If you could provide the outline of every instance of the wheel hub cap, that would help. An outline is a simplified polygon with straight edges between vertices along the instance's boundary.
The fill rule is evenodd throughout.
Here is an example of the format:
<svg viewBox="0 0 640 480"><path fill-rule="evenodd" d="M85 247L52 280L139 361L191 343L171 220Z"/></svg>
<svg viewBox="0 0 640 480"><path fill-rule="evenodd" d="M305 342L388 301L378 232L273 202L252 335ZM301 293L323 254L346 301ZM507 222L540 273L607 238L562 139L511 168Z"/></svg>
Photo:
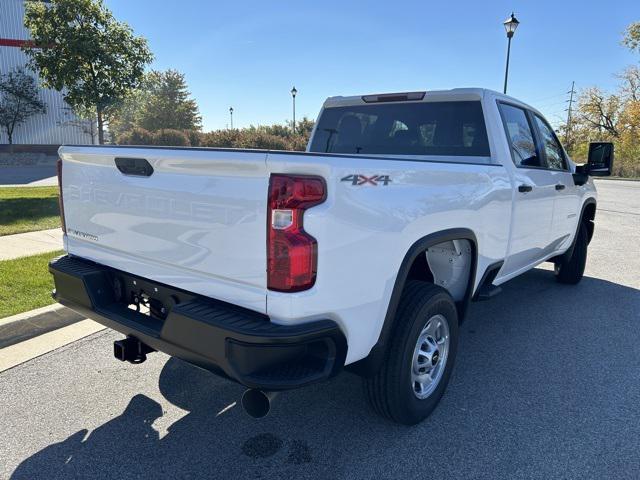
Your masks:
<svg viewBox="0 0 640 480"><path fill-rule="evenodd" d="M450 337L448 323L443 315L438 314L429 318L419 336L414 351L411 375L412 388L417 398L423 399L429 396L437 387L442 377L446 364L449 348Z"/></svg>

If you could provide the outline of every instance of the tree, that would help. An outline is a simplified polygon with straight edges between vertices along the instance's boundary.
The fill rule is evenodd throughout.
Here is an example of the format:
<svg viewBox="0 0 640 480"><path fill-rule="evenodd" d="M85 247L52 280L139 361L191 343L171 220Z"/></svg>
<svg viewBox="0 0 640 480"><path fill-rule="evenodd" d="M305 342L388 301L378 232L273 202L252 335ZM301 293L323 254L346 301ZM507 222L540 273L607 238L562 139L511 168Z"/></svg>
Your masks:
<svg viewBox="0 0 640 480"><path fill-rule="evenodd" d="M585 90L580 96L578 100L578 106L579 120L590 125L600 132L605 132L615 137L619 137L618 125L618 121L621 109L621 102L619 96L614 94L608 95L604 93L596 87L592 87Z"/></svg>
<svg viewBox="0 0 640 480"><path fill-rule="evenodd" d="M64 127L73 127L79 129L83 134L91 136L91 144L95 144L98 134L95 118L95 116L92 111L84 108L72 108L68 106L63 107L64 114L70 116L63 120L57 123Z"/></svg>
<svg viewBox="0 0 640 480"><path fill-rule="evenodd" d="M163 129L188 130L199 130L201 126L201 117L195 100L191 99L185 79L185 75L175 70L170 69L166 71L152 71L147 75L148 95L146 104L139 120L139 126L151 131Z"/></svg>
<svg viewBox="0 0 640 480"><path fill-rule="evenodd" d="M111 107L139 85L146 65L153 59L144 38L135 36L127 24L116 20L101 0L52 0L48 2L25 2L25 25L30 31L35 47L24 47L24 51L30 59L30 65L39 72L45 86L63 91L65 100L75 109L91 109L97 117L99 143L104 143L104 127L105 115Z"/></svg>
<svg viewBox="0 0 640 480"><path fill-rule="evenodd" d="M622 73L616 76L621 80L621 95L625 101L631 101L636 102L640 101L640 68L634 65L626 68Z"/></svg>
<svg viewBox="0 0 640 480"><path fill-rule="evenodd" d="M141 87L134 90L110 109L108 116L108 128L112 139L118 140L121 135L127 134L133 129L137 128L141 114L147 102L148 96L148 91L146 87L146 80L143 80Z"/></svg>
<svg viewBox="0 0 640 480"><path fill-rule="evenodd" d="M175 70L153 71L146 74L141 86L118 104L112 111L109 117L109 130L116 137L136 127L143 128L151 132L166 129L192 131L201 129L201 118L197 104L190 96L186 82L185 75Z"/></svg>
<svg viewBox="0 0 640 480"><path fill-rule="evenodd" d="M165 71L150 71L147 81L149 90L147 102L141 116L139 126L152 131L163 129L186 130L199 130L201 126L201 118L197 104L190 96L184 74L172 69Z"/></svg>
<svg viewBox="0 0 640 480"><path fill-rule="evenodd" d="M632 51L636 51L640 54L640 22L634 22L628 26L623 37L622 43L628 48Z"/></svg>
<svg viewBox="0 0 640 480"><path fill-rule="evenodd" d="M8 137L8 143L13 144L13 134L16 127L25 122L33 115L46 113L46 107L43 101L41 101L38 95L38 90L34 78L27 74L22 70L16 70L16 71L0 75L0 125L5 131Z"/></svg>

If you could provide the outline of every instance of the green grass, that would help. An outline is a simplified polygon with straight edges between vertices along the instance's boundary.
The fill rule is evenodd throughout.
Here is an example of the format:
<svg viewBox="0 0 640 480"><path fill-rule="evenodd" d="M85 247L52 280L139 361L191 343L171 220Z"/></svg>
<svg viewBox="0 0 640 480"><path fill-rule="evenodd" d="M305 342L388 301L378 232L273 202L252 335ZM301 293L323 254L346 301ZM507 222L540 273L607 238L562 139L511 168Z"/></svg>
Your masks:
<svg viewBox="0 0 640 480"><path fill-rule="evenodd" d="M59 227L59 222L58 187L1 187L0 192L0 236L31 231L42 230Z"/></svg>
<svg viewBox="0 0 640 480"><path fill-rule="evenodd" d="M63 250L10 260L0 261L0 318L2 318L55 303L50 294L53 288L53 279L48 270L48 263L51 259L64 253Z"/></svg>

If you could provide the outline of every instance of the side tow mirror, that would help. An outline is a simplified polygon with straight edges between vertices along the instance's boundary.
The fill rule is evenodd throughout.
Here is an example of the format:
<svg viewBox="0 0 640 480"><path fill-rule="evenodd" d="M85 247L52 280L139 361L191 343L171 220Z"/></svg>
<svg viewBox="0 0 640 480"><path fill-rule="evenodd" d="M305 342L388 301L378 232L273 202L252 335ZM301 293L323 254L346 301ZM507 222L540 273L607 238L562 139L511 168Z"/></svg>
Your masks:
<svg viewBox="0 0 640 480"><path fill-rule="evenodd" d="M588 161L587 163L588 175L593 176L611 176L614 158L614 144L609 142L591 142L589 145Z"/></svg>
<svg viewBox="0 0 640 480"><path fill-rule="evenodd" d="M577 165L573 177L575 185L584 185L588 180L588 176L611 176L614 158L614 144L610 142L590 142L589 147L588 159L587 164Z"/></svg>

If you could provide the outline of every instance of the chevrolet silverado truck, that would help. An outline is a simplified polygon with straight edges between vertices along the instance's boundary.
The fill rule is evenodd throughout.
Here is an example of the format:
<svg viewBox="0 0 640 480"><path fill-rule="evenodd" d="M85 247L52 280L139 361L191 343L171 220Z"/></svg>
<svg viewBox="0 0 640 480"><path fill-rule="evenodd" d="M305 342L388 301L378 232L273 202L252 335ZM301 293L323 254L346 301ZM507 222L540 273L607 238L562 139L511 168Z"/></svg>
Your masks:
<svg viewBox="0 0 640 480"><path fill-rule="evenodd" d="M454 365L461 323L471 302L490 298L500 292L500 285L546 261L554 262L557 281L573 285L581 280L594 227L597 194L591 177L610 175L613 158L612 144L591 143L588 163L576 166L541 113L519 100L485 89L448 90L328 98L319 115L306 152L225 149L118 146L62 146L59 151L60 207L66 254L49 263L55 282L55 300L125 335L113 345L116 358L138 364L152 351L161 351L247 386L242 404L254 416L265 415L273 393L321 382L346 369L364 378L364 392L376 412L398 423L415 424L428 416L442 397Z"/></svg>

